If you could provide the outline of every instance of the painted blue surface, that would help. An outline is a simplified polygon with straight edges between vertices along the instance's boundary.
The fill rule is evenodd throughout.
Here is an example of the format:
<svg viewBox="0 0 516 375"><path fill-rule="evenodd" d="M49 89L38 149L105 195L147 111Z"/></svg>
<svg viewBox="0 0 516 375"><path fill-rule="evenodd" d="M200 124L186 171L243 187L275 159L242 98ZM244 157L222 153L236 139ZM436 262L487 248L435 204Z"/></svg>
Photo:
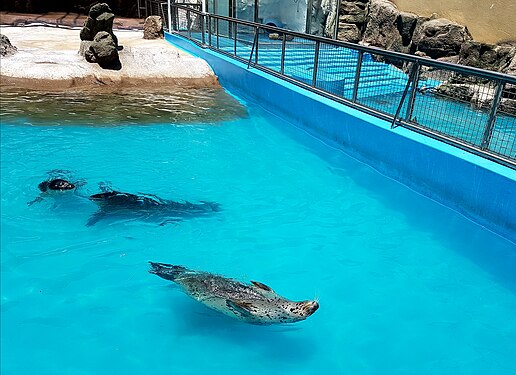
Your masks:
<svg viewBox="0 0 516 375"><path fill-rule="evenodd" d="M213 69L223 87L239 96L252 100L263 108L284 118L288 121L337 146L352 156L367 163L382 173L397 180L419 192L463 214L469 218L515 242L516 236L516 171L400 127L393 129L384 121L328 99L255 69L248 69L244 64L210 50L202 48L183 38L166 33L166 40L207 61Z"/></svg>

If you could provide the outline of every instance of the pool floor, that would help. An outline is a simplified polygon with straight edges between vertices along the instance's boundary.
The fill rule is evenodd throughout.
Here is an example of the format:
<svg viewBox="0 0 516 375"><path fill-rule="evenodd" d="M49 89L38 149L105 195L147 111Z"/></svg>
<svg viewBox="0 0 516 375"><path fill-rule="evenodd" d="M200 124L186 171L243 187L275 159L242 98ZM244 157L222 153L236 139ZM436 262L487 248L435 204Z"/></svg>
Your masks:
<svg viewBox="0 0 516 375"><path fill-rule="evenodd" d="M420 195L249 103L246 115L221 121L93 127L71 123L64 126L37 124L11 117L1 125L1 374L208 374L516 374L516 245L471 222L460 215ZM148 261L172 263L236 278L263 282L285 297L297 300L317 298L321 308L306 321L290 325L264 326L248 325L216 313L191 299L171 283L148 273ZM187 218L174 224L132 215L107 218L88 228L85 223L98 208L85 197L107 185L122 191L151 193L166 199L219 202L222 210L209 216ZM75 193L26 205L38 195L37 185L53 171L86 183Z"/></svg>

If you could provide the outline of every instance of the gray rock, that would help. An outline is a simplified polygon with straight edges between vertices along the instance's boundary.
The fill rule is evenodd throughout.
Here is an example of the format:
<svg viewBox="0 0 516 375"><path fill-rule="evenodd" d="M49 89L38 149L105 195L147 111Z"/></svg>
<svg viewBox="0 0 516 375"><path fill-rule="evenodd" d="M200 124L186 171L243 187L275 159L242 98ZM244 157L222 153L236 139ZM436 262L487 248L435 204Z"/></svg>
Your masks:
<svg viewBox="0 0 516 375"><path fill-rule="evenodd" d="M469 103L475 94L475 91L470 84L457 84L445 83L435 88L436 93L451 98L461 100Z"/></svg>
<svg viewBox="0 0 516 375"><path fill-rule="evenodd" d="M17 48L13 46L7 36L0 34L0 56L6 56L11 55L17 52Z"/></svg>
<svg viewBox="0 0 516 375"><path fill-rule="evenodd" d="M466 27L458 24L446 19L441 18L439 19L432 19L422 23L415 30L412 41L417 50L425 53L432 58L436 58L455 55L459 54L462 44L473 39L471 35Z"/></svg>
<svg viewBox="0 0 516 375"><path fill-rule="evenodd" d="M112 13L111 9L107 3L99 3L92 6L91 7L88 14L90 18L95 19L103 13Z"/></svg>
<svg viewBox="0 0 516 375"><path fill-rule="evenodd" d="M514 116L516 116L516 100L513 98L502 98L501 101L500 106L500 110L507 114Z"/></svg>
<svg viewBox="0 0 516 375"><path fill-rule="evenodd" d="M459 57L459 64L476 67L484 69L503 72L505 70L510 66L512 60L516 54L516 48L509 46L499 46L472 41L467 41L461 47Z"/></svg>
<svg viewBox="0 0 516 375"><path fill-rule="evenodd" d="M367 17L369 0L342 0L340 4L339 11L339 22L360 24L365 22Z"/></svg>
<svg viewBox="0 0 516 375"><path fill-rule="evenodd" d="M403 44L401 35L397 27L397 20L400 14L400 13L394 4L387 0L371 0L369 7L369 13L367 19L368 20L366 28L363 35L362 41L366 44L375 46L386 49L398 51L402 51Z"/></svg>
<svg viewBox="0 0 516 375"><path fill-rule="evenodd" d="M120 64L117 46L112 37L108 32L100 31L94 38L90 45L88 50L85 51L85 57L88 62L94 63L98 63L101 67L106 68L117 68Z"/></svg>
<svg viewBox="0 0 516 375"><path fill-rule="evenodd" d="M118 40L113 31L113 27L114 15L109 7L106 3L100 3L95 5L90 8L89 15L85 22L83 27L80 33L80 39L84 41L93 41L94 38L99 32L104 31L109 33L113 39L116 45L118 46Z"/></svg>
<svg viewBox="0 0 516 375"><path fill-rule="evenodd" d="M400 12L398 17L396 20L397 28L402 38L402 42L404 46L408 46L411 42L413 34L417 24L418 16L413 13L404 12Z"/></svg>
<svg viewBox="0 0 516 375"><path fill-rule="evenodd" d="M143 37L145 39L156 39L163 38L164 34L163 27L163 19L159 16L150 16L145 19L143 28L144 32Z"/></svg>
<svg viewBox="0 0 516 375"><path fill-rule="evenodd" d="M338 33L337 38L339 40L355 43L359 42L360 38L360 33L358 28L355 24L345 23L339 23Z"/></svg>

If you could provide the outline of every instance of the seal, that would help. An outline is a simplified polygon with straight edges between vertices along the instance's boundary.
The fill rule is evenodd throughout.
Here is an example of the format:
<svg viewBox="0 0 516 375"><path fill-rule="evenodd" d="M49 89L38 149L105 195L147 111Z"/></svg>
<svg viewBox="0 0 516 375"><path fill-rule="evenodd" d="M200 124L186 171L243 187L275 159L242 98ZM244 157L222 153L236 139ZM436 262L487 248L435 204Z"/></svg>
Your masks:
<svg viewBox="0 0 516 375"><path fill-rule="evenodd" d="M58 179L54 179L46 181L41 182L38 186L39 190L42 192L47 192L48 190L55 191L62 191L71 190L75 189L75 185L72 183L68 181L63 179L57 178Z"/></svg>
<svg viewBox="0 0 516 375"><path fill-rule="evenodd" d="M38 188L41 192L40 195L33 200L27 203L29 206L35 203L43 201L43 196L47 196L52 195L48 193L58 193L73 190L76 188L76 185L64 179L60 178L53 178L42 182L38 184Z"/></svg>
<svg viewBox="0 0 516 375"><path fill-rule="evenodd" d="M89 199L98 204L100 210L92 215L88 221L87 226L93 225L107 216L125 213L138 214L142 217L148 218L152 216L168 219L161 223L162 225L170 221L176 221L181 217L207 214L207 213L219 211L219 204L214 202L202 202L198 204L187 202L179 202L163 199L151 194L134 194L112 190L96 194L90 196Z"/></svg>
<svg viewBox="0 0 516 375"><path fill-rule="evenodd" d="M289 300L275 293L269 286L253 280L250 284L245 284L233 279L206 272L190 270L182 266L160 263L149 262L151 266L149 272L167 280L172 281L181 286L185 293L210 308L221 313L248 323L260 325L267 325L281 323L292 323L304 320L315 312L319 307L318 301L310 300L298 302Z"/></svg>

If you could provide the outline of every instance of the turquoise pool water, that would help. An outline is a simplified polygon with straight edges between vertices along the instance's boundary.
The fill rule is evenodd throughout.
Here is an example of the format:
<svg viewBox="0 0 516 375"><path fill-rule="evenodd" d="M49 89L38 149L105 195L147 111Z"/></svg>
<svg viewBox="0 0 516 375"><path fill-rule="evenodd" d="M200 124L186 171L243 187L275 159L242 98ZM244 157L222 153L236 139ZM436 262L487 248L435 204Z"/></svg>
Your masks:
<svg viewBox="0 0 516 375"><path fill-rule="evenodd" d="M38 107L43 113L36 116L11 95L9 107L3 107L1 134L1 374L348 374L515 374L516 366L516 246L469 221L458 214L419 195L249 103L247 111L221 92L211 92L202 102L212 105L169 108L167 116L140 125L121 116L109 117L110 105L94 120L76 116L67 106L67 98L53 96ZM292 300L319 298L321 308L305 322L281 326L250 326L218 314L188 298L177 286L148 273L148 260L178 264L237 278L261 281ZM220 202L221 212L166 225L144 217L113 217L88 228L85 223L96 210L94 203L82 197L99 191L99 183L132 193L144 192L175 200ZM37 185L56 169L69 178L86 182L77 193L26 205L38 195ZM136 112L118 100L117 113ZM161 99L156 99L147 119L160 110ZM93 97L93 104L113 99ZM129 94L126 102L137 102ZM63 103L50 108L48 102ZM203 111L213 114L204 119Z"/></svg>

